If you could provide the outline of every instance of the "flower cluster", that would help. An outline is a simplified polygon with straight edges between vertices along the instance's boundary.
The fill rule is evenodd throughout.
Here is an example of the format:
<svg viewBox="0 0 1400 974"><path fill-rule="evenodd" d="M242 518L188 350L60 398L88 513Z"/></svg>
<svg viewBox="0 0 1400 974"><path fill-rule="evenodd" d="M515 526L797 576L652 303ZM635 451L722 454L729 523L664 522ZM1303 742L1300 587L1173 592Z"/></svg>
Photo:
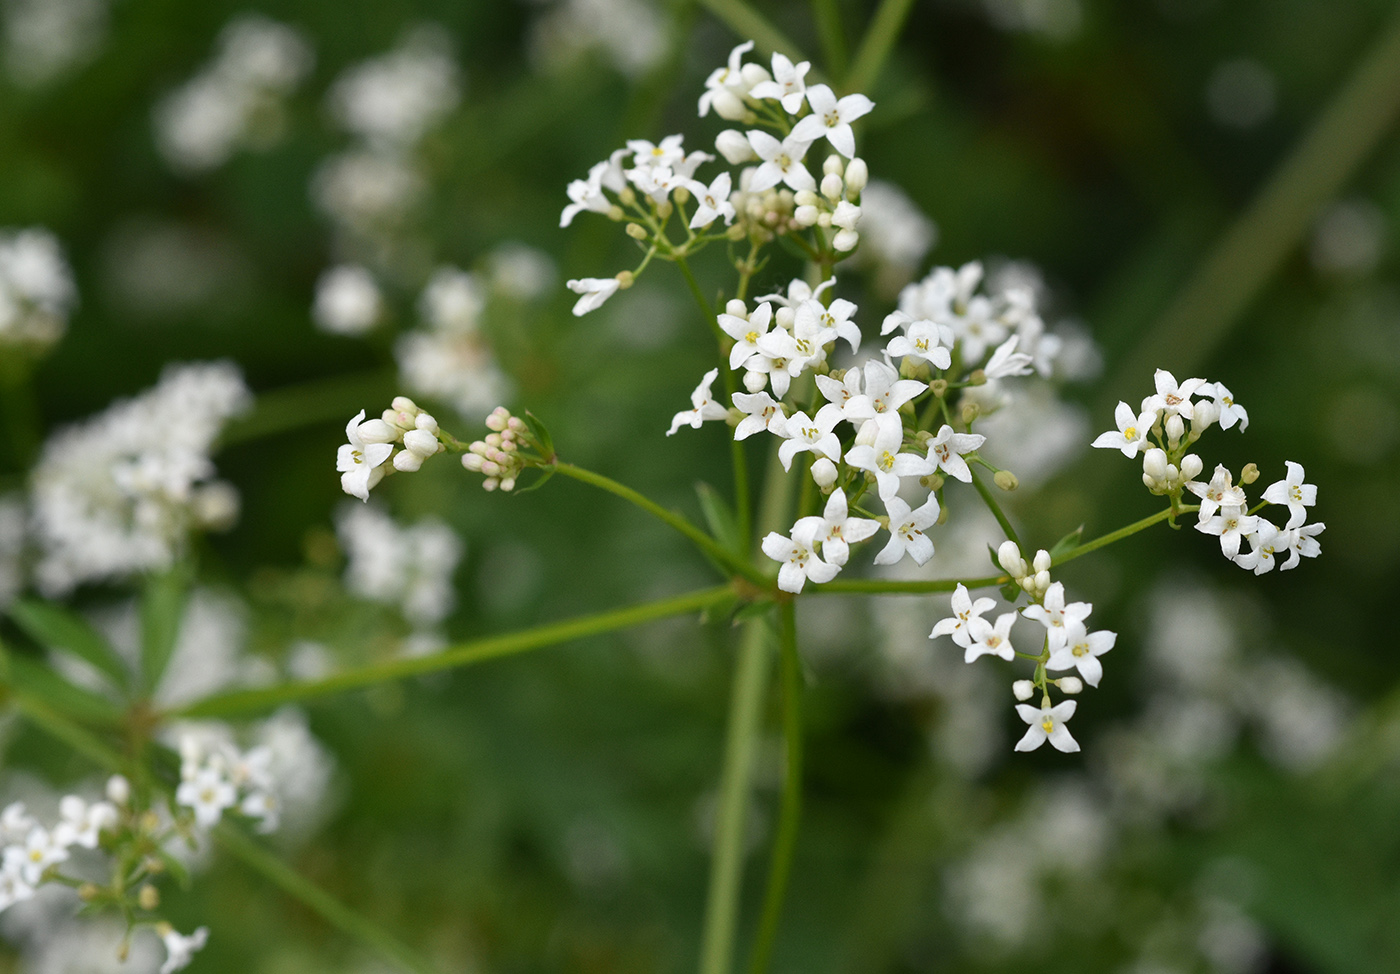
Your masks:
<svg viewBox="0 0 1400 974"><path fill-rule="evenodd" d="M1159 369L1155 375L1156 392L1143 400L1139 411L1120 401L1114 414L1118 429L1100 434L1092 446L1118 449L1130 459L1142 454L1144 484L1153 494L1169 496L1175 510L1185 490L1200 499L1196 530L1219 538L1223 556L1246 569L1262 575L1277 566L1283 571L1297 567L1302 557L1316 557L1321 551L1317 537L1326 527L1322 522L1307 524L1307 509L1316 503L1316 485L1304 483L1304 467L1292 461L1286 461L1287 476L1265 488L1261 503L1251 508L1243 488L1258 479L1258 469L1251 463L1242 470L1237 485L1231 470L1218 463L1208 483L1197 480L1205 465L1190 449L1207 429L1217 424L1224 429L1248 427L1248 414L1223 384L1192 377L1179 383L1171 373ZM1282 528L1258 514L1267 504L1287 507L1289 517Z"/></svg>
<svg viewBox="0 0 1400 974"><path fill-rule="evenodd" d="M220 34L218 54L199 74L161 101L154 112L158 147L173 168L189 173L213 169L225 163L238 147L263 148L280 138L285 125L283 102L310 72L315 58L307 40L293 28L258 15L243 15L228 24Z"/></svg>
<svg viewBox="0 0 1400 974"><path fill-rule="evenodd" d="M56 238L45 229L0 230L0 354L10 355L16 347L42 351L57 342L65 332L68 318L77 300L77 294L71 271Z"/></svg>
<svg viewBox="0 0 1400 974"><path fill-rule="evenodd" d="M32 475L32 524L42 555L36 569L38 585L47 594L63 594L88 581L109 579L169 567L182 550L191 528L228 528L238 516L238 495L232 486L216 479L210 454L225 422L248 408L252 399L236 366L226 362L167 367L157 387L130 400L119 401L97 417L51 436Z"/></svg>
<svg viewBox="0 0 1400 974"><path fill-rule="evenodd" d="M435 626L449 614L454 604L452 576L462 556L462 545L456 534L438 518L427 518L411 527L401 528L381 510L347 503L337 518L337 534L348 560L345 577L346 586L353 594L376 602L397 605L410 623L419 628Z"/></svg>
<svg viewBox="0 0 1400 974"><path fill-rule="evenodd" d="M272 770L273 752L268 746L258 746L244 752L220 736L188 733L180 737L181 781L175 792L175 805L189 810L197 827L208 830L219 822L226 811L233 810L257 823L258 831L268 833L278 829L281 811Z"/></svg>
<svg viewBox="0 0 1400 974"><path fill-rule="evenodd" d="M619 289L629 287L654 256L677 260L715 240L749 241L754 250L784 234L809 253L849 253L859 244L860 196L868 180L867 166L856 155L852 123L869 112L874 104L861 93L838 98L826 84L805 85L809 62L794 64L779 52L772 57L772 71L742 59L753 47L752 41L734 48L726 66L712 72L698 106L702 117L712 110L724 119L759 126L745 131L726 129L716 138L715 149L738 172L722 171L706 182L695 177L700 166L716 158L702 151L685 152L682 135L670 135L658 144L634 139L566 188L570 202L561 215L561 226L568 226L577 214L589 210L619 221L630 220L626 231L647 251L640 267L611 277L570 280L567 285L580 295L573 312L579 316L597 308ZM814 145L824 140L832 149L815 177L807 158ZM667 226L678 213L685 239L673 240ZM726 230L710 230L722 218Z"/></svg>
<svg viewBox="0 0 1400 974"><path fill-rule="evenodd" d="M355 415L346 427L348 443L340 446L337 457L337 469L341 474L342 490L367 502L370 490L391 471L416 472L425 460L444 449L436 419L421 409L408 397L397 396L379 418L366 420L364 409Z"/></svg>
<svg viewBox="0 0 1400 974"><path fill-rule="evenodd" d="M167 923L152 918L160 903L158 890L148 881L164 871L161 847L168 836L159 816L153 812L138 813L133 805L130 784L120 775L108 779L105 800L92 802L72 793L59 800L57 820L50 826L40 823L21 802L13 802L0 812L0 842L4 852L0 864L0 912L34 897L43 884L53 883L76 888L79 898L90 905L118 905L131 928L144 923L154 926L168 951L160 974L182 970L207 940L208 930L202 927L189 936L181 935ZM111 887L101 887L78 876L62 872L78 850L106 851L125 863Z"/></svg>

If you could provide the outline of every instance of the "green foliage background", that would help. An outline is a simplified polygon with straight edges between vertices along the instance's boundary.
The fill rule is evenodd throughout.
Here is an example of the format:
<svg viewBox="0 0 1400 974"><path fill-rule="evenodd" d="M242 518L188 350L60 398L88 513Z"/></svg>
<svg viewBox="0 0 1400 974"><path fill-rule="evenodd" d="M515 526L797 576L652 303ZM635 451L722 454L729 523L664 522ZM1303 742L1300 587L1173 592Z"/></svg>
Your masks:
<svg viewBox="0 0 1400 974"><path fill-rule="evenodd" d="M1270 480L1293 458L1319 487L1323 558L1256 580L1225 563L1195 532L1152 531L1064 571L1066 580L1120 636L1105 684L1075 719L1084 754L1019 756L968 782L930 763L928 704L881 695L871 619L883 604L851 602L840 650L809 659L807 810L775 971L1122 971L1163 918L1187 917L1210 862L1245 862L1254 878L1241 904L1265 929L1273 974L1364 974L1400 968L1400 717L1390 608L1400 536L1400 248L1400 145L1392 126L1342 187L1385 213L1387 238L1378 267L1355 275L1315 271L1300 240L1241 314L1219 321L1208 343L1160 333L1161 314L1393 23L1393 4L1370 0L1086 2L1080 33L1064 42L997 31L972 2L918 2L879 82L861 144L873 175L896 182L939 224L938 265L1006 254L1043 267L1059 311L1084 318L1106 354L1103 382L1077 390L1104 429L1116 398L1142 396L1151 374L1134 353L1151 342L1161 366L1225 381L1252 413L1247 435L1216 440L1226 463L1257 462ZM471 266L502 240L521 240L556 256L562 277L606 276L631 261L630 243L611 224L584 216L567 232L556 228L565 184L627 139L680 132L703 147L720 126L695 118L694 97L737 38L709 9L676 3L670 57L634 83L592 57L557 75L533 72L523 50L533 6L503 2L265 2L255 9L305 30L318 51L314 77L292 101L287 139L197 179L173 175L155 153L151 105L205 62L218 31L243 3L121 0L101 55L74 75L35 91L0 84L0 226L47 225L66 245L83 299L67 337L37 371L43 434L151 385L166 362L233 357L263 400L216 459L244 496L240 525L199 552L205 577L245 590L255 610L254 651L276 654L308 617L349 632L358 623L330 584L340 566L326 539L340 494L330 461L347 417L395 391L390 345L319 334L308 317L316 277L330 261L327 229L306 192L316 162L342 145L319 96L343 67L388 48L406 23L428 18L450 31L466 80L463 107L426 143L434 194L421 215L437 259ZM696 811L717 780L733 648L725 625L676 621L310 705L312 727L340 761L341 810L290 862L299 870L452 970L607 972L685 971L696 953L707 863ZM1034 780L1094 764L1099 731L1134 713L1146 591L1184 569L1265 608L1271 653L1294 654L1357 703L1356 731L1329 766L1305 777L1277 771L1247 744L1208 770L1208 810L1133 833L1094 890L1063 891L1030 950L1002 955L957 929L943 908L945 867L1013 809ZM727 482L721 435L661 436L710 356L710 334L664 266L598 314L575 320L562 285L543 308L489 325L523 403L547 421L562 454L695 514L694 481ZM384 486L397 515L443 514L468 542L450 634L463 639L708 584L709 569L683 541L629 508L562 479L523 497L487 495L450 463ZM167 898L176 925L214 928L197 970L299 972L357 970L367 954L233 861L220 858L189 894ZM178 223L223 255L225 269L201 299L170 315L151 314L125 298L111 270L122 227ZM1131 463L1097 453L1015 507L1031 538L1045 544L1081 522L1092 537L1154 511ZM1220 61L1247 54L1277 78L1277 112L1248 132L1218 127L1204 111L1204 84ZM33 730L19 729L4 754L6 768L38 767L62 784L92 769ZM807 4L759 2L755 8L817 60L823 47ZM863 34L873 3L838 0L848 44ZM717 251L696 264L707 289L728 283ZM766 839L751 862L746 908L757 911ZM887 309L850 280L867 324ZM18 485L24 462L13 452L2 459L6 485ZM771 818L776 770L758 799Z"/></svg>

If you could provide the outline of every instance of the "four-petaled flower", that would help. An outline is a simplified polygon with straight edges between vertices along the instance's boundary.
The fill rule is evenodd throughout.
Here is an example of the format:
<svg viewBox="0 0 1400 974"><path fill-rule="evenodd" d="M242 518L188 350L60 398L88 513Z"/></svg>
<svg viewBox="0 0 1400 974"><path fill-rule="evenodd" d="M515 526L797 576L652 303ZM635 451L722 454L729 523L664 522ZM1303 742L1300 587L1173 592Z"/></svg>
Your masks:
<svg viewBox="0 0 1400 974"><path fill-rule="evenodd" d="M863 541L873 536L880 528L879 522L872 519L849 516L847 499L843 489L836 487L828 500L822 516L810 516L799 519L794 526L792 536L796 542L810 546L820 543L822 557L829 563L836 566L845 566L849 556L849 544Z"/></svg>
<svg viewBox="0 0 1400 974"><path fill-rule="evenodd" d="M934 463L914 453L901 452L905 433L898 413L888 413L869 421L877 424L873 443L855 445L846 453L846 462L853 467L869 471L876 477L879 497L888 505L899 489L902 478L909 476L920 477L934 472ZM840 410L837 406L827 405L824 409Z"/></svg>
<svg viewBox="0 0 1400 974"><path fill-rule="evenodd" d="M751 192L760 192L784 183L795 192L816 190L815 180L802 161L811 143L792 134L782 141L760 130L751 130L747 134L750 144L762 163L754 173L748 187Z"/></svg>
<svg viewBox="0 0 1400 974"><path fill-rule="evenodd" d="M1098 687L1103 669L1098 657L1112 649L1116 642L1116 633L1107 630L1090 632L1080 623L1069 628L1064 645L1052 651L1050 658L1045 664L1047 670L1056 671L1077 668L1084 681L1091 686Z"/></svg>
<svg viewBox="0 0 1400 974"><path fill-rule="evenodd" d="M736 427L734 436L735 440L742 440L765 428L779 437L785 437L787 418L780 404L765 392L752 394L736 393L732 397L734 405L746 414Z"/></svg>
<svg viewBox="0 0 1400 974"><path fill-rule="evenodd" d="M934 544L923 532L937 521L939 514L939 506L936 496L931 492L924 504L913 510L899 496L892 496L884 501L889 520L890 540L874 559L875 564L895 564L907 552L918 565L924 565L934 554Z"/></svg>
<svg viewBox="0 0 1400 974"><path fill-rule="evenodd" d="M963 456L981 447L986 438L979 434L956 434L950 425L944 424L936 437L929 441L927 458L936 468L965 483L971 483L971 472Z"/></svg>
<svg viewBox="0 0 1400 974"><path fill-rule="evenodd" d="M970 620L971 640L965 651L965 661L969 663L983 655L994 655L1009 661L1014 658L1015 651L1010 638L1010 631L1017 617L1015 611L999 615L994 625L979 617Z"/></svg>
<svg viewBox="0 0 1400 974"><path fill-rule="evenodd" d="M855 139L850 123L871 111L875 104L863 94L847 95L838 101L830 87L822 83L806 88L806 97L812 113L799 120L792 130L792 138L810 143L825 136L838 152L847 158L855 156Z"/></svg>
<svg viewBox="0 0 1400 974"><path fill-rule="evenodd" d="M756 99L775 99L780 101L784 110L790 114L795 114L800 110L806 91L805 76L810 68L810 62L804 61L794 64L790 59L781 53L775 52L772 57L772 80L760 82L750 90L749 97Z"/></svg>
<svg viewBox="0 0 1400 974"><path fill-rule="evenodd" d="M1155 410L1146 410L1136 414L1126 402L1120 401L1115 410L1115 419L1118 429L1100 434L1090 445L1095 448L1118 448L1126 457L1135 458L1140 450L1146 448L1148 444L1147 438L1156 418Z"/></svg>
<svg viewBox="0 0 1400 974"><path fill-rule="evenodd" d="M1288 530L1301 526L1306 519L1306 508L1315 504L1317 489L1315 485L1304 483L1305 472L1302 466L1292 461L1286 461L1287 474L1285 478L1272 484L1264 491L1263 499L1273 504L1282 504L1288 507L1291 516L1285 526Z"/></svg>
<svg viewBox="0 0 1400 974"><path fill-rule="evenodd" d="M1084 626L1085 621L1092 611L1092 604L1083 602L1065 603L1063 582L1054 582L1048 588L1041 604L1033 604L1022 610L1022 615L1028 619L1039 622L1046 628L1051 652L1065 645L1071 632Z"/></svg>
<svg viewBox="0 0 1400 974"><path fill-rule="evenodd" d="M788 418L785 425L786 440L779 448L779 458L786 470L790 470L793 457L799 452L810 451L830 459L834 462L841 458L840 439L832 432L835 426L842 418L840 408L830 404L822 407L812 419L800 411Z"/></svg>
<svg viewBox="0 0 1400 974"><path fill-rule="evenodd" d="M929 638L947 635L951 637L955 644L965 649L971 646L973 640L972 627L974 620L980 620L981 615L995 607L996 603L994 599L983 597L972 601L969 590L960 582L956 587L951 600L952 616L939 621L934 627Z"/></svg>
<svg viewBox="0 0 1400 974"><path fill-rule="evenodd" d="M708 371L691 395L692 409L679 412L674 415L671 426L666 435L671 436L684 424L699 430L704 421L727 419L728 411L724 406L713 399L710 387L718 375L718 368Z"/></svg>
<svg viewBox="0 0 1400 974"><path fill-rule="evenodd" d="M691 229L706 227L718 218L723 217L726 225L731 224L737 212L729 199L731 188L731 175L726 171L719 174L708 187L704 184L695 180L689 180L685 184L697 201L697 208L689 223Z"/></svg>
<svg viewBox="0 0 1400 974"><path fill-rule="evenodd" d="M1156 393L1146 398L1142 404L1142 412L1150 412L1163 411L1164 417L1179 415L1186 420L1194 419L1194 405L1190 397L1197 393L1206 382L1202 378L1189 378L1178 384L1173 374L1165 370L1157 369L1154 375Z"/></svg>
<svg viewBox="0 0 1400 974"><path fill-rule="evenodd" d="M954 339L951 329L946 325L938 324L930 320L917 320L909 322L904 333L891 339L886 348L886 353L891 357L909 357L929 362L935 368L946 371L951 365L951 349Z"/></svg>
<svg viewBox="0 0 1400 974"><path fill-rule="evenodd" d="M1080 747L1068 730L1066 724L1077 708L1077 701L1068 700L1054 706L1043 705L1039 708L1026 704L1017 704L1016 709L1018 714L1030 727L1014 748L1018 751L1029 751L1037 749L1047 740L1058 750L1068 753L1080 751Z"/></svg>
<svg viewBox="0 0 1400 974"><path fill-rule="evenodd" d="M815 552L811 544L773 532L767 535L762 542L762 551L770 558L781 563L778 579L778 586L781 590L795 594L800 593L808 577L815 583L828 582L839 573L840 567L822 560Z"/></svg>
<svg viewBox="0 0 1400 974"><path fill-rule="evenodd" d="M367 502L369 492L382 478L386 472L383 465L393 451L392 444L381 442L366 442L361 439L359 428L366 412L362 409L346 426L348 444L340 445L337 456L337 469L341 474L342 489L347 493Z"/></svg>

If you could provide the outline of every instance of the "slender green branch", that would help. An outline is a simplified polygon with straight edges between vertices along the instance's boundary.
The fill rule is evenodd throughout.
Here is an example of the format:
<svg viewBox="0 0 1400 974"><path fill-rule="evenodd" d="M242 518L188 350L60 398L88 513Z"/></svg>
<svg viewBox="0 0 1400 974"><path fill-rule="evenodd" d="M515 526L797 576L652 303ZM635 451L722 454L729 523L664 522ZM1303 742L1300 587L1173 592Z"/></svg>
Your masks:
<svg viewBox="0 0 1400 974"><path fill-rule="evenodd" d="M680 270L697 303L710 326L714 329L721 340L725 337L722 331L718 330L716 314L713 307L705 296L687 262L683 256L674 257L674 262Z"/></svg>
<svg viewBox="0 0 1400 974"><path fill-rule="evenodd" d="M380 954L384 959L417 974L436 974L434 967L413 950L363 915L351 909L302 876L238 829L225 821L213 831L219 845L285 893L300 901L341 932L360 940Z"/></svg>
<svg viewBox="0 0 1400 974"><path fill-rule="evenodd" d="M766 54L780 51L791 57L794 62L806 59L796 45L768 20L742 0L698 0L702 5L728 26L741 38L753 40L760 51Z"/></svg>
<svg viewBox="0 0 1400 974"><path fill-rule="evenodd" d="M760 571L720 545L712 538L678 513L665 509L637 491L607 477L568 463L558 462L553 467L558 473L605 490L652 514L688 538L720 565L755 584L767 588L771 587L771 580Z"/></svg>
<svg viewBox="0 0 1400 974"><path fill-rule="evenodd" d="M846 76L843 86L846 91L865 92L874 85L901 31L912 6L913 0L883 0L873 19L857 52L850 73Z"/></svg>
<svg viewBox="0 0 1400 974"><path fill-rule="evenodd" d="M848 55L845 32L842 24L837 0L812 0L813 16L816 23L828 72L834 78L844 78L848 65Z"/></svg>
<svg viewBox="0 0 1400 974"><path fill-rule="evenodd" d="M874 579L835 580L821 584L809 585L806 591L813 594L924 594L955 591L959 584L969 589L985 588L1004 584L1012 579L1005 574L977 578L901 581Z"/></svg>
<svg viewBox="0 0 1400 974"><path fill-rule="evenodd" d="M1081 545L1054 559L1053 564L1057 566L1128 537L1171 517L1183 513L1189 513L1199 510L1199 505L1185 505L1173 509L1169 508L1147 517Z"/></svg>
<svg viewBox="0 0 1400 974"><path fill-rule="evenodd" d="M264 710L292 701L304 700L443 670L452 669L669 617L698 611L735 597L731 586L719 586L616 610L590 615L507 634L470 641L430 655L388 661L356 668L319 680L295 682L270 687L217 694L178 710L170 716L212 717Z"/></svg>
<svg viewBox="0 0 1400 974"><path fill-rule="evenodd" d="M1013 527L988 487L981 480L974 469L969 465L973 485L995 517L1008 539L1014 542L1024 555L1026 551Z"/></svg>
<svg viewBox="0 0 1400 974"><path fill-rule="evenodd" d="M801 700L803 690L801 664L797 643L794 599L779 603L779 641L783 707L783 726L785 745L785 770L779 817L764 905L751 956L750 974L765 974L769 966L792 866L801 816L803 750Z"/></svg>

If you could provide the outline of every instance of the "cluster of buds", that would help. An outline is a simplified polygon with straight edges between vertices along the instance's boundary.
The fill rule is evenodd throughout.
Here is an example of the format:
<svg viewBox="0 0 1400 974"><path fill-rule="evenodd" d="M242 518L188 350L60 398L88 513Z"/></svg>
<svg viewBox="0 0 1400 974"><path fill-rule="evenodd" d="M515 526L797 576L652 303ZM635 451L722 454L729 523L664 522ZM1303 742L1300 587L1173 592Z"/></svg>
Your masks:
<svg viewBox="0 0 1400 974"><path fill-rule="evenodd" d="M1143 483L1154 495L1166 495L1179 494L1187 483L1194 480L1203 471L1203 462L1196 454L1187 454L1180 458L1180 466L1170 462L1169 454L1160 448L1150 448L1143 456ZM1171 419L1180 419L1174 415Z"/></svg>
<svg viewBox="0 0 1400 974"><path fill-rule="evenodd" d="M845 253L854 249L860 241L856 228L861 216L858 200L869 178L868 168L863 160L858 157L846 162L838 155L834 154L827 157L823 164L823 177L819 185L819 192L803 190L794 195L798 207L794 214L794 222L803 227L837 228L831 245L836 251Z"/></svg>
<svg viewBox="0 0 1400 974"><path fill-rule="evenodd" d="M1049 571L1052 561L1050 553L1044 549L1038 550L1031 564L1027 564L1015 542L1009 540L1002 543L997 552L998 562L1016 584L1034 600L1039 600L1043 598L1051 583Z"/></svg>
<svg viewBox="0 0 1400 974"><path fill-rule="evenodd" d="M522 436L528 431L525 422L511 414L505 407L497 407L485 420L487 427L493 431L483 439L472 442L462 457L462 464L466 469L486 475L482 487L489 492L498 488L504 491L513 491L518 475L524 470L525 462L519 452Z"/></svg>
<svg viewBox="0 0 1400 974"><path fill-rule="evenodd" d="M418 471L425 460L444 449L436 419L405 396L393 398L391 408L384 411L378 419L364 420L365 413L362 409L346 427L348 443L338 448L337 465L344 492L367 501L370 490L392 470L408 473Z"/></svg>

